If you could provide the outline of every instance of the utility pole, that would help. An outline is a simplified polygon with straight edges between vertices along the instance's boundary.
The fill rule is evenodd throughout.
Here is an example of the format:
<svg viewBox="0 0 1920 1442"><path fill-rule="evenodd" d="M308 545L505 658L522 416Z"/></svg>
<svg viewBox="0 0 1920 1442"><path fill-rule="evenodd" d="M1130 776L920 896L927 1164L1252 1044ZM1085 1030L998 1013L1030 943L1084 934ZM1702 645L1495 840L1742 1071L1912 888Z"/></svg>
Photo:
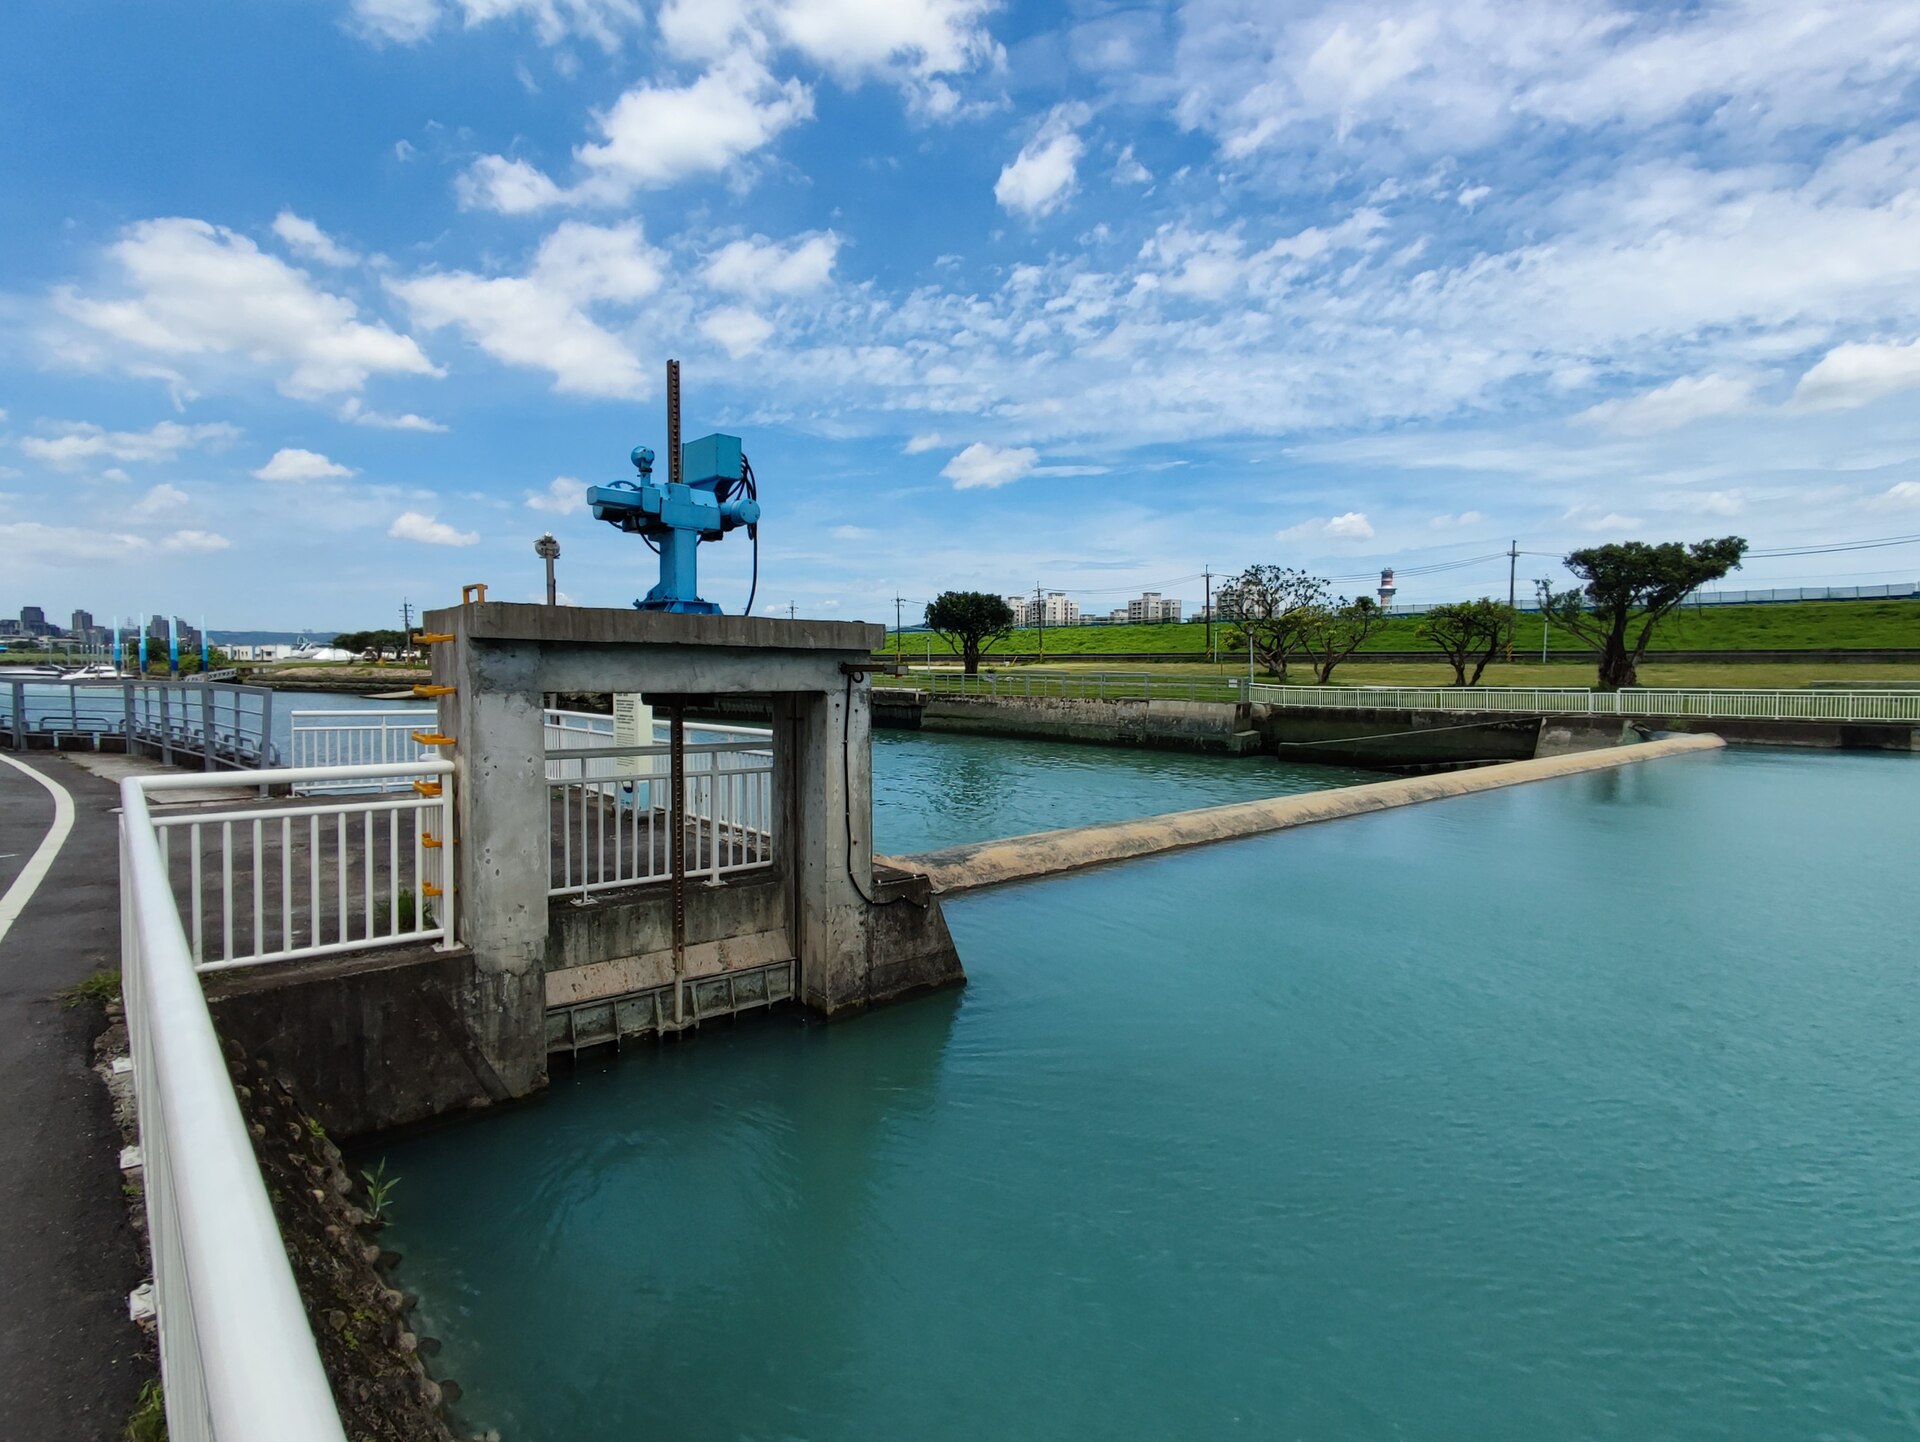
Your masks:
<svg viewBox="0 0 1920 1442"><path fill-rule="evenodd" d="M903 598L896 595L894 602L896 609L895 642L894 650L899 651L903 646L904 642L902 620L902 612Z"/></svg>
<svg viewBox="0 0 1920 1442"><path fill-rule="evenodd" d="M1044 606L1041 586L1035 585L1035 619L1038 632L1038 652L1040 661L1044 662L1044 633L1045 629Z"/></svg>
<svg viewBox="0 0 1920 1442"><path fill-rule="evenodd" d="M1509 558L1510 562L1509 591L1508 605L1510 616L1514 611L1517 602L1515 583L1517 563L1517 537L1510 542ZM1510 628L1505 649L1507 662L1511 663L1513 656L1513 646L1512 633Z"/></svg>
<svg viewBox="0 0 1920 1442"><path fill-rule="evenodd" d="M1550 616L1547 602L1551 595L1552 581L1547 578L1536 578L1535 582L1537 595L1539 599L1542 618L1541 664L1543 668L1547 663L1548 651L1548 633Z"/></svg>
<svg viewBox="0 0 1920 1442"><path fill-rule="evenodd" d="M403 659L407 658L414 649L410 599L403 598L402 608L403 618L402 637L400 651Z"/></svg>
<svg viewBox="0 0 1920 1442"><path fill-rule="evenodd" d="M1205 600L1203 610L1206 628L1205 643L1210 662L1218 660L1213 647L1213 615L1211 597L1211 574L1210 569L1202 569L1205 582Z"/></svg>
<svg viewBox="0 0 1920 1442"><path fill-rule="evenodd" d="M796 618L797 610L795 603L790 601L789 608L789 619L792 620Z"/></svg>

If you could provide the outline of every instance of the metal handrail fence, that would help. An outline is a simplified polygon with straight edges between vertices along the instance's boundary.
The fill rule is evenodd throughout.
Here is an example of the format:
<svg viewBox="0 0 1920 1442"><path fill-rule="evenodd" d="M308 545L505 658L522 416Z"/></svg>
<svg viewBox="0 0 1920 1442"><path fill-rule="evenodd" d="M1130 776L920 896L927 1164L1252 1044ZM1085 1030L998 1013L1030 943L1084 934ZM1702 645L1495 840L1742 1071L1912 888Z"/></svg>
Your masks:
<svg viewBox="0 0 1920 1442"><path fill-rule="evenodd" d="M1278 706L1349 710L1370 709L1406 709L1566 715L1577 714L1631 718L1693 717L1707 719L1802 720L1858 722L1920 722L1920 692L1634 688L1614 692L1547 688L1282 686L1256 683L1249 688L1252 702Z"/></svg>
<svg viewBox="0 0 1920 1442"><path fill-rule="evenodd" d="M129 750L145 747L170 766L181 760L198 760L206 770L273 765L280 759L272 742L273 692L267 688L215 682L114 678L34 680L10 679L0 691L5 700L4 724L16 749L24 747L30 737L45 737L57 744L70 737L86 737L97 747L101 737L123 737Z"/></svg>
<svg viewBox="0 0 1920 1442"><path fill-rule="evenodd" d="M344 1433L189 949L148 802L148 792L184 778L130 778L121 784L121 919L123 995L132 1061L168 1434L177 1442L344 1442Z"/></svg>
<svg viewBox="0 0 1920 1442"><path fill-rule="evenodd" d="M580 746L549 748L546 753L552 807L551 896L573 895L584 903L594 892L665 880L670 876L670 746ZM772 757L768 739L685 745L684 817L687 823L687 871L717 885L725 875L765 866L771 861L773 836Z"/></svg>

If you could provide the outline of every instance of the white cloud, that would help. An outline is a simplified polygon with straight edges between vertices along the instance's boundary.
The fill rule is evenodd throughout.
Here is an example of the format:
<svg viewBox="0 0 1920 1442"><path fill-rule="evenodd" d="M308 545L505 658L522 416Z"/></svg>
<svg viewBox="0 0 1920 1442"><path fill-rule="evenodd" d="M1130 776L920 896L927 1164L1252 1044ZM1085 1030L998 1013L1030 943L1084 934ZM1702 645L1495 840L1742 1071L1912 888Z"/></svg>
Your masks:
<svg viewBox="0 0 1920 1442"><path fill-rule="evenodd" d="M1485 185L1462 187L1456 197L1457 204L1470 210L1491 193L1491 188Z"/></svg>
<svg viewBox="0 0 1920 1442"><path fill-rule="evenodd" d="M1833 348L1802 376L1794 391L1793 404L1800 409L1817 410L1857 408L1894 393L1920 388L1920 339L1903 344L1847 343Z"/></svg>
<svg viewBox="0 0 1920 1442"><path fill-rule="evenodd" d="M119 562L147 550L150 544L146 538L136 534L117 532L98 527L58 527L36 522L0 523L0 552L23 565L33 563L43 566L90 562Z"/></svg>
<svg viewBox="0 0 1920 1442"><path fill-rule="evenodd" d="M1084 143L1072 128L1086 119L1085 107L1072 105L1056 107L1036 135L1003 170L994 187L995 200L1005 209L1033 221L1059 208L1069 196L1076 182L1077 164L1085 150Z"/></svg>
<svg viewBox="0 0 1920 1442"><path fill-rule="evenodd" d="M1602 516L1582 522L1580 527L1585 531L1599 533L1615 533L1636 530L1645 524L1642 518L1610 512Z"/></svg>
<svg viewBox="0 0 1920 1442"><path fill-rule="evenodd" d="M835 539L853 542L861 542L875 539L879 533L872 529L849 525L839 525L831 528L830 535Z"/></svg>
<svg viewBox="0 0 1920 1442"><path fill-rule="evenodd" d="M1070 477L1109 474L1112 468L1104 465L1088 464L1059 464L1055 465L1036 466L1031 473L1037 476Z"/></svg>
<svg viewBox="0 0 1920 1442"><path fill-rule="evenodd" d="M829 282L840 241L833 231L805 238L786 248L758 237L730 242L710 256L703 273L707 283L714 288L754 297L772 294L789 295L816 290Z"/></svg>
<svg viewBox="0 0 1920 1442"><path fill-rule="evenodd" d="M418 324L430 329L458 327L487 354L506 364L547 370L554 376L556 392L603 397L642 397L650 390L633 349L587 314L598 303L630 304L651 294L661 284L665 257L646 243L637 220L609 228L566 221L544 239L526 276L483 277L462 271L427 274L387 283L406 304Z"/></svg>
<svg viewBox="0 0 1920 1442"><path fill-rule="evenodd" d="M702 332L719 344L735 359L759 349L775 330L772 324L748 307L721 307L708 313L700 325Z"/></svg>
<svg viewBox="0 0 1920 1442"><path fill-rule="evenodd" d="M323 454L300 448L283 448L276 451L266 463L251 473L258 479L275 482L301 483L314 480L349 477L355 473L354 469L333 461Z"/></svg>
<svg viewBox="0 0 1920 1442"><path fill-rule="evenodd" d="M1326 523L1325 530L1328 535L1348 539L1370 539L1375 535L1374 529L1366 515L1359 512L1347 512L1333 518Z"/></svg>
<svg viewBox="0 0 1920 1442"><path fill-rule="evenodd" d="M245 237L197 219L169 218L137 222L107 252L130 286L130 293L114 298L91 297L67 287L55 292L55 309L106 341L58 346L58 359L88 370L126 369L126 350L160 355L176 361L209 356L229 357L249 368L279 372L282 391L304 397L359 390L372 374L440 374L411 338L360 318L353 301L315 288L306 274L263 252ZM173 372L148 370L144 373L177 380Z"/></svg>
<svg viewBox="0 0 1920 1442"><path fill-rule="evenodd" d="M1881 507L1920 507L1920 482L1912 481L1902 481L1894 484L1877 499Z"/></svg>
<svg viewBox="0 0 1920 1442"><path fill-rule="evenodd" d="M344 421L369 428L434 433L445 433L449 428L445 425L414 413L390 414L364 408L358 398L350 398L341 406L340 418Z"/></svg>
<svg viewBox="0 0 1920 1442"><path fill-rule="evenodd" d="M1116 184L1131 185L1145 185L1153 181L1153 174L1135 157L1133 145L1129 144L1121 151L1111 176Z"/></svg>
<svg viewBox="0 0 1920 1442"><path fill-rule="evenodd" d="M143 432L110 432L93 423L58 423L54 437L25 437L18 443L25 454L59 469L73 469L90 460L102 458L133 462L166 461L186 450L203 446L218 447L233 441L240 431L225 422L188 425L164 421Z"/></svg>
<svg viewBox="0 0 1920 1442"><path fill-rule="evenodd" d="M295 253L307 259L330 266L343 267L357 264L360 258L353 252L341 246L325 233L314 221L284 210L273 221L272 231Z"/></svg>
<svg viewBox="0 0 1920 1442"><path fill-rule="evenodd" d="M645 14L636 0L352 0L351 12L359 29L371 39L409 45L424 41L446 17L457 15L469 29L497 20L520 19L531 22L541 43L552 46L576 37L591 40L610 52L617 48L624 34L643 27Z"/></svg>
<svg viewBox="0 0 1920 1442"><path fill-rule="evenodd" d="M1442 530L1481 525L1486 519L1482 513L1474 510L1467 510L1456 515L1446 514L1438 515L1429 519L1428 524L1431 529Z"/></svg>
<svg viewBox="0 0 1920 1442"><path fill-rule="evenodd" d="M938 433L921 433L911 437L903 448L903 453L909 455L919 454L929 450L939 448L946 443Z"/></svg>
<svg viewBox="0 0 1920 1442"><path fill-rule="evenodd" d="M131 507L131 514L145 518L163 516L183 509L189 502L190 498L186 492L169 484L161 483L150 488L142 498Z"/></svg>
<svg viewBox="0 0 1920 1442"><path fill-rule="evenodd" d="M684 58L713 60L742 45L760 49L776 44L789 46L848 84L874 74L887 77L904 88L919 107L935 115L957 111L959 98L943 78L997 63L1003 56L982 22L995 7L991 0L668 0L658 16L661 33L671 51Z"/></svg>
<svg viewBox="0 0 1920 1442"><path fill-rule="evenodd" d="M955 490L979 488L996 488L1018 480L1032 471L1038 459L1038 451L1029 447L1000 447L977 441L953 456L940 474L953 481Z"/></svg>
<svg viewBox="0 0 1920 1442"><path fill-rule="evenodd" d="M456 193L462 208L491 210L510 215L527 214L564 203L567 193L548 176L524 160L511 160L498 155L486 155L479 158L456 179Z"/></svg>
<svg viewBox="0 0 1920 1442"><path fill-rule="evenodd" d="M476 544L480 538L477 532L466 532L418 512L408 511L397 517L390 526L388 533L390 537L427 544L460 547Z"/></svg>
<svg viewBox="0 0 1920 1442"><path fill-rule="evenodd" d="M668 186L692 176L730 170L793 124L812 117L812 92L798 80L778 81L755 54L744 47L725 56L694 81L684 85L642 83L628 90L607 110L594 118L602 140L576 147L573 158L584 173L578 184L564 188L530 164L489 154L478 159L459 181L461 203L518 214L560 203L624 205L637 191Z"/></svg>
<svg viewBox="0 0 1920 1442"><path fill-rule="evenodd" d="M219 534L203 530L187 529L173 532L161 541L161 549L177 553L204 554L230 549L231 541Z"/></svg>
<svg viewBox="0 0 1920 1442"><path fill-rule="evenodd" d="M1579 419L1628 435L1648 435L1672 430L1701 419L1743 413L1754 406L1753 383L1750 379L1715 374L1681 378L1639 395L1598 403L1580 414Z"/></svg>
<svg viewBox="0 0 1920 1442"><path fill-rule="evenodd" d="M528 492L525 498L526 507L551 514L570 515L583 511L586 506L584 484L572 476L558 476L552 480L544 491Z"/></svg>

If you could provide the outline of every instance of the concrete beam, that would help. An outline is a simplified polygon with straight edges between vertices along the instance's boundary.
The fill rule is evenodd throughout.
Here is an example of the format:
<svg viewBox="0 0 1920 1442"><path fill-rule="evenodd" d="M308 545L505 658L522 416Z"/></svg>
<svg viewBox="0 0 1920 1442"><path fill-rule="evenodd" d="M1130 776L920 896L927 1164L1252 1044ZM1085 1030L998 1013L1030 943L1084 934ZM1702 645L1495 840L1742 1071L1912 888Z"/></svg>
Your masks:
<svg viewBox="0 0 1920 1442"><path fill-rule="evenodd" d="M883 864L924 873L943 894L1063 873L1105 863L1138 858L1416 803L1724 747L1717 735L1693 735L1539 760L1520 761L1446 774L1400 779L1254 802L1223 805L1124 822L1067 829L950 848L896 859L881 858Z"/></svg>

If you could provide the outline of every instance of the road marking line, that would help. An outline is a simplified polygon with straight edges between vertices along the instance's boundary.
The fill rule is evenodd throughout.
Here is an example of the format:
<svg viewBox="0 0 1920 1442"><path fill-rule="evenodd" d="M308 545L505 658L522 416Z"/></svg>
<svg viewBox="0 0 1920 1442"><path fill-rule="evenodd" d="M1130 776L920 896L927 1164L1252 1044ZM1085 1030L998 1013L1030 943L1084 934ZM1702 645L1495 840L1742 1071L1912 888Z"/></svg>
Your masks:
<svg viewBox="0 0 1920 1442"><path fill-rule="evenodd" d="M25 774L49 791L54 801L54 818L47 834L0 900L0 943L4 940L13 923L23 911L47 873L72 829L74 814L73 800L69 792L57 782L10 756L0 755L0 761Z"/></svg>

